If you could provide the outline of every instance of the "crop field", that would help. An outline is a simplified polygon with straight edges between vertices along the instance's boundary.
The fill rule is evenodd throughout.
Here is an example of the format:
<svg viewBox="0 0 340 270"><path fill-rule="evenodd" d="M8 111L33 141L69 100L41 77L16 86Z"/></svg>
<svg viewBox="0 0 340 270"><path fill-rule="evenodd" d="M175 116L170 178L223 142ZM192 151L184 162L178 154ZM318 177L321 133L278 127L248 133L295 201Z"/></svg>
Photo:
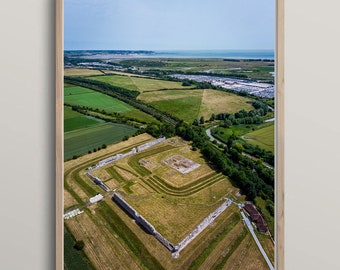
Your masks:
<svg viewBox="0 0 340 270"><path fill-rule="evenodd" d="M64 230L64 255L65 253L64 260L65 260L64 267L65 270L70 270L89 269L94 270L94 268L93 267L84 253L84 251L78 251L74 248L75 242L73 238L68 231L66 227Z"/></svg>
<svg viewBox="0 0 340 270"><path fill-rule="evenodd" d="M67 76L84 76L99 75L104 74L101 71L97 70L90 69L72 68L67 68L65 69L64 70L64 75Z"/></svg>
<svg viewBox="0 0 340 270"><path fill-rule="evenodd" d="M71 88L65 88L64 95L64 101L66 104L75 105L85 106L93 108L97 108L100 110L104 110L108 112L123 112L128 111L134 108L127 104L109 96L92 90L80 87L73 87Z"/></svg>
<svg viewBox="0 0 340 270"><path fill-rule="evenodd" d="M202 100L201 106L199 114L204 116L206 120L209 119L212 113L219 113L223 112L230 113L234 113L239 111L243 109L247 111L254 109L251 104L252 100L248 98L243 97L233 94L221 91L213 90L204 90Z"/></svg>
<svg viewBox="0 0 340 270"><path fill-rule="evenodd" d="M82 114L72 110L70 107L64 106L64 132L67 132L83 128L87 128L91 126L96 125L104 121L101 120L92 118L91 118Z"/></svg>
<svg viewBox="0 0 340 270"><path fill-rule="evenodd" d="M186 89L194 87L192 86L182 86L182 82L177 82L162 80L136 77L128 76L123 76L112 75L108 76L95 76L90 79L96 80L131 90L136 90L140 92L161 90L162 89Z"/></svg>
<svg viewBox="0 0 340 270"><path fill-rule="evenodd" d="M85 106L92 108L96 108L100 110L104 110L108 113L118 112L127 117L136 119L137 121L146 122L158 122L155 118L119 100L104 94L85 88L71 85L67 85L64 89L64 104L74 105Z"/></svg>
<svg viewBox="0 0 340 270"><path fill-rule="evenodd" d="M123 137L127 135L130 136L134 134L137 129L133 127L125 125L119 124L107 123L103 123L84 128L75 130L68 132L64 133L64 159L66 160L73 157L73 156L83 154L98 148L105 144L111 144L122 140Z"/></svg>
<svg viewBox="0 0 340 270"><path fill-rule="evenodd" d="M238 207L232 203L223 213L182 251L177 259L172 258L170 252L154 237L143 230L115 203L111 200L112 192L105 193L85 176L85 169L103 159L114 154L127 152L133 148L153 138L148 135L142 134L104 149L65 163L65 192L67 192L67 207L86 205L87 200L99 192L105 195L105 199L99 203L88 206L82 214L71 219L65 221L67 227L77 240L83 240L85 244L84 252L96 269L230 269L261 269L266 269L265 263L242 221ZM150 222L154 225L157 230L170 241L177 243L210 213L216 209L223 201L225 197L233 197L239 190L232 186L227 177L216 172L206 164L199 151L191 151L190 144L176 137L103 167L98 170L91 172L103 180L106 184L110 184L131 205ZM175 153L202 165L187 174L183 174L163 162L164 158L171 157ZM247 260L247 268L243 264L242 260Z"/></svg>
<svg viewBox="0 0 340 270"><path fill-rule="evenodd" d="M270 125L270 126L265 127L246 134L243 137L246 141L252 144L257 145L261 148L262 148L268 151L274 152L274 125Z"/></svg>
<svg viewBox="0 0 340 270"><path fill-rule="evenodd" d="M92 93L95 92L89 89L78 86L76 86L69 84L65 84L64 89L64 97L75 95L84 94Z"/></svg>
<svg viewBox="0 0 340 270"><path fill-rule="evenodd" d="M137 98L143 101L151 104L161 110L168 112L189 123L192 123L195 119L199 119L202 115L206 120L209 119L212 113L220 113L225 112L230 113L234 113L243 109L248 111L254 108L250 105L251 100L248 98L242 97L226 92L216 90L206 89L204 90L172 90L152 92L143 93Z"/></svg>

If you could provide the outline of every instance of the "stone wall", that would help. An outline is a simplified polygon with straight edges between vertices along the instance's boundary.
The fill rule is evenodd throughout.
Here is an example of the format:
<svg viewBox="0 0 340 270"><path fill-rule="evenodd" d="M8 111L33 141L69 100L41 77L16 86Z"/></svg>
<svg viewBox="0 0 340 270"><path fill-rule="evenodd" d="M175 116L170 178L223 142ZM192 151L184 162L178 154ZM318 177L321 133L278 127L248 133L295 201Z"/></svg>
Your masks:
<svg viewBox="0 0 340 270"><path fill-rule="evenodd" d="M163 142L167 139L165 137L161 137L161 138L148 142L137 147L137 152L139 152L153 146Z"/></svg>
<svg viewBox="0 0 340 270"><path fill-rule="evenodd" d="M110 190L110 188L103 183L99 178L94 176L88 172L86 172L86 175L97 185L101 187L104 191L109 192Z"/></svg>
<svg viewBox="0 0 340 270"><path fill-rule="evenodd" d="M116 203L120 206L134 218L137 224L139 224L143 228L149 233L155 236L155 238L161 242L164 246L172 252L174 251L174 245L171 243L158 232L156 230L151 223L148 222L143 216L139 215L137 211L115 192L112 198Z"/></svg>

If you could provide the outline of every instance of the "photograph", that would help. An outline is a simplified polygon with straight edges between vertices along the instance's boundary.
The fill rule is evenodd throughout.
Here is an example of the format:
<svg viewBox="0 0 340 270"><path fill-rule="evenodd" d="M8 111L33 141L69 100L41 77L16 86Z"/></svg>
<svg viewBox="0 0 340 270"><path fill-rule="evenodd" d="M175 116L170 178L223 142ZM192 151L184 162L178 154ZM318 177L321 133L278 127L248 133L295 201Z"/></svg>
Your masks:
<svg viewBox="0 0 340 270"><path fill-rule="evenodd" d="M61 62L63 73L56 81L62 88L60 95L62 107L59 117L62 127L61 154L57 168L62 176L62 217L59 225L62 232L63 268L68 270L91 269L225 269L241 270L284 269L278 266L283 254L283 166L281 121L282 102L277 95L283 90L277 81L282 75L282 57L277 57L280 44L278 29L278 3L274 0L209 1L179 0L168 1L144 0L61 0L62 12L57 19L62 46Z"/></svg>

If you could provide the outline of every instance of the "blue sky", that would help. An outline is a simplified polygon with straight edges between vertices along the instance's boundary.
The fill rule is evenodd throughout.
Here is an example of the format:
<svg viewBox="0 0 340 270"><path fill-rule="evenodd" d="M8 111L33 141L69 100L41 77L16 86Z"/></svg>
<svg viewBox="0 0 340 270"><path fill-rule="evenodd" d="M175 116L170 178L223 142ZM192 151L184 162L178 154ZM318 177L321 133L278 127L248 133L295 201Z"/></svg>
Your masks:
<svg viewBox="0 0 340 270"><path fill-rule="evenodd" d="M148 50L168 50L233 49L274 49L275 0L145 0L64 0L64 44L65 50L88 49L116 50L121 49L135 50L139 49Z"/></svg>

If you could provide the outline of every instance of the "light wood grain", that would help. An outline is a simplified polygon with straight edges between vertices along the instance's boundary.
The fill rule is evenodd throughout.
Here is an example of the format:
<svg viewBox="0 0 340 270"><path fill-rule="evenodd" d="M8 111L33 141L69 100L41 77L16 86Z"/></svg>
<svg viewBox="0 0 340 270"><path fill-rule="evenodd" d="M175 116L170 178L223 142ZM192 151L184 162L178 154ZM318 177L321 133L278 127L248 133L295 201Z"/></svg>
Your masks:
<svg viewBox="0 0 340 270"><path fill-rule="evenodd" d="M57 0L56 3L56 181L55 185L56 189L56 270L63 269L63 0Z"/></svg>
<svg viewBox="0 0 340 270"><path fill-rule="evenodd" d="M276 90L277 88L276 97L276 158L276 217L276 270L284 270L284 246L285 242L284 227L284 0L277 0L276 4ZM56 185L56 269L63 269L63 32L64 28L63 21L63 0L57 0L56 3Z"/></svg>
<svg viewBox="0 0 340 270"><path fill-rule="evenodd" d="M276 197L276 263L276 270L284 270L284 248L285 244L284 225L284 0L277 0L276 23L276 75L276 117L276 152L275 154L276 162L275 166L276 170L276 185L275 189Z"/></svg>

